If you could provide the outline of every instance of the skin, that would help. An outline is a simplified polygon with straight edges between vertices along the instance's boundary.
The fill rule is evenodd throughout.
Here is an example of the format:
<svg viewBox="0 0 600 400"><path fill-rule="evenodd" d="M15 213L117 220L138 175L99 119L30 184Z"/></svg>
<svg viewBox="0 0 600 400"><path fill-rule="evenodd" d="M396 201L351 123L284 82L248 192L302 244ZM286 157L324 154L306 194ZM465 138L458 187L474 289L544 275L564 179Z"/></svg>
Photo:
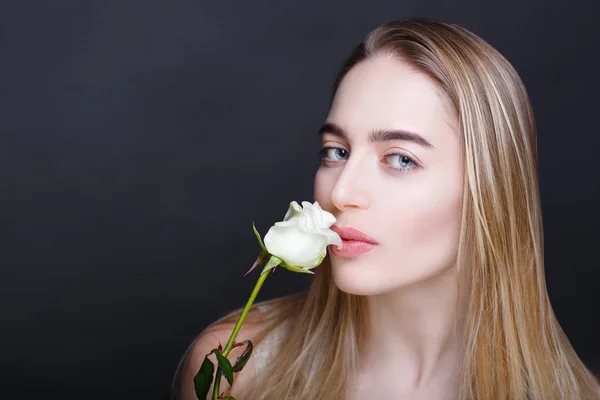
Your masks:
<svg viewBox="0 0 600 400"><path fill-rule="evenodd" d="M344 132L346 137L338 136L329 128L322 130L322 145L339 147L325 152L314 181L314 200L336 217L338 226L358 229L379 242L374 249L355 258L336 257L328 248L334 280L341 291L367 296L370 324L367 345L361 352L360 375L349 391L354 398L452 399L457 396L457 372L461 354L460 343L462 331L453 331L453 324L462 318L461 307L456 308L456 259L460 229L463 182L463 160L456 119L435 83L400 60L389 55L379 55L357 64L344 78L334 98L326 123L334 124ZM417 133L433 146L429 148L407 140L396 140L372 143L367 139L373 130L404 130Z"/></svg>

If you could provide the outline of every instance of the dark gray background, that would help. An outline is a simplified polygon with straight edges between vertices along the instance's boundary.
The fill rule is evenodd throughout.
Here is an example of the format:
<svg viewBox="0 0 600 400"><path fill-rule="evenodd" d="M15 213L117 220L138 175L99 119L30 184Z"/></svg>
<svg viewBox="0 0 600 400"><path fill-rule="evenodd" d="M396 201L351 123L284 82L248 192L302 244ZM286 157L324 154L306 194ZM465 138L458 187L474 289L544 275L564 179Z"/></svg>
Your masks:
<svg viewBox="0 0 600 400"><path fill-rule="evenodd" d="M17 1L0 3L0 344L1 398L13 390L17 399L59 395L63 398L166 398L174 369L188 344L210 321L245 303L258 274L242 277L260 250L251 230L252 219L262 234L284 214L290 201L312 200L313 177L318 165L318 128L326 116L334 75L351 48L376 26L392 19L423 16L457 23L475 32L501 51L515 65L530 93L538 124L548 288L558 317L580 356L596 373L600 372L598 229L600 225L599 130L599 32L594 1L343 1L239 1L234 4L201 0ZM303 289L310 278L279 270L265 284L258 301Z"/></svg>

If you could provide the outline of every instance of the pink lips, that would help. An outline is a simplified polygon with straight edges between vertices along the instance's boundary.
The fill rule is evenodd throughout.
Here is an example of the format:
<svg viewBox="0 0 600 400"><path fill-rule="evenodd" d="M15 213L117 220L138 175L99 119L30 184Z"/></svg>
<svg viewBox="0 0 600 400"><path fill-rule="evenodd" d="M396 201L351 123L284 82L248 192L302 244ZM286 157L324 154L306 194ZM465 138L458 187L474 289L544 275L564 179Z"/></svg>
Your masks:
<svg viewBox="0 0 600 400"><path fill-rule="evenodd" d="M339 257L355 257L365 253L377 246L377 242L367 235L353 228L347 227L341 228L334 225L330 228L342 238L342 249L338 249L336 245L329 246L332 254Z"/></svg>

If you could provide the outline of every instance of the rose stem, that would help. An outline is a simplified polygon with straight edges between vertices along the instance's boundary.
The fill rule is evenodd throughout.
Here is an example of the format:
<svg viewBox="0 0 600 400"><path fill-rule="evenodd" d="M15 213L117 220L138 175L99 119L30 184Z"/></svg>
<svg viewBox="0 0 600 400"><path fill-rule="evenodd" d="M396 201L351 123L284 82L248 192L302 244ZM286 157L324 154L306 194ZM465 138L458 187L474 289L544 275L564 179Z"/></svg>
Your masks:
<svg viewBox="0 0 600 400"><path fill-rule="evenodd" d="M227 357L233 347L233 344L242 325L258 293L271 270L260 275L250 296L238 320L226 345L222 353L223 357ZM213 400L218 400L221 374L221 369L218 367L213 388Z"/></svg>

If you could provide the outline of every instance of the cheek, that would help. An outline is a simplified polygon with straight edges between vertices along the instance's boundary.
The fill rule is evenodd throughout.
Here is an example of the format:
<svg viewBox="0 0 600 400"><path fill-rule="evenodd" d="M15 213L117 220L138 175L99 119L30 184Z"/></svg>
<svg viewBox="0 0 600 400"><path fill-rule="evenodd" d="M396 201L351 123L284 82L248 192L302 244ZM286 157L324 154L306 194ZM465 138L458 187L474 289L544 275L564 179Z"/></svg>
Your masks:
<svg viewBox="0 0 600 400"><path fill-rule="evenodd" d="M430 252L446 252L449 248L453 248L457 242L460 229L460 201L454 201L438 206L429 203L425 204L421 204L420 210L411 215L411 220L408 225L412 226L412 229L407 233L406 242L412 245L414 249L419 249Z"/></svg>
<svg viewBox="0 0 600 400"><path fill-rule="evenodd" d="M323 173L323 170L320 168L316 173L314 180L314 186L313 190L314 196L314 201L318 201L321 206L324 210L331 210L330 200L330 196L332 185L333 187L334 182L329 182L332 178Z"/></svg>
<svg viewBox="0 0 600 400"><path fill-rule="evenodd" d="M460 181L452 182L447 180L443 183L434 184L430 182L423 186L422 190L415 190L412 196L406 196L403 202L403 211L395 215L399 216L394 222L392 235L396 238L397 250L403 252L402 258L409 264L423 272L428 271L433 272L448 267L454 260L457 250L460 228L462 200L462 188Z"/></svg>

